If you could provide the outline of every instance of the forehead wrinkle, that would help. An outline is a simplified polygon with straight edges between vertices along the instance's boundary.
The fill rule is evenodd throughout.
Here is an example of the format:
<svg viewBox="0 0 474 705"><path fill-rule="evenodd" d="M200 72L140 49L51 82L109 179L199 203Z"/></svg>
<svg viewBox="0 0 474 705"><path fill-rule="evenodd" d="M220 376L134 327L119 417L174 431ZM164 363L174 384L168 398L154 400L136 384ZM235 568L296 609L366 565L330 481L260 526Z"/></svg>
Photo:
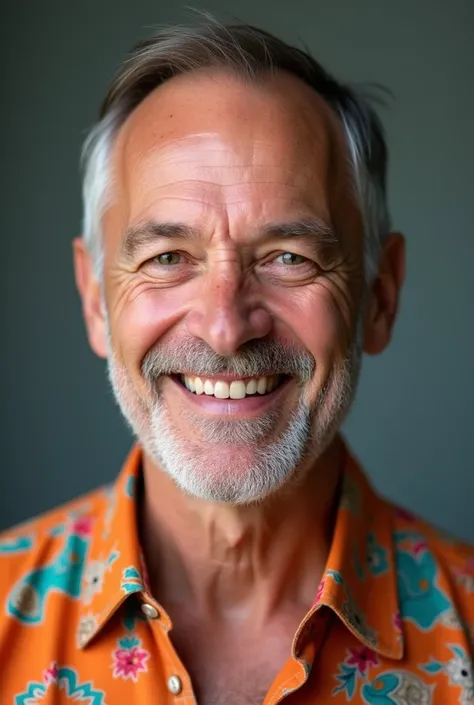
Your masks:
<svg viewBox="0 0 474 705"><path fill-rule="evenodd" d="M166 97L162 86L159 100L144 101L124 124L115 145L121 168L123 205L125 222L134 218L133 211L152 216L158 192L160 200L202 201L205 206L244 206L249 212L256 207L261 210L262 201L282 203L287 200L305 209L309 207L336 223L340 215L335 202L342 194L342 186L335 176L346 170L344 140L336 118L317 96L310 95L312 106L303 93L283 95L281 90L265 86L258 99L264 113L271 118L272 138L268 138L268 124L254 111L256 91L250 86L237 97L219 84L217 94L218 106L208 105L203 112L208 83L198 92L188 76L173 96L175 78L169 82ZM196 169L227 174L224 183L239 171L247 187L274 187L268 194L235 193L231 191L245 184L227 183L216 184L204 179L178 179L163 183L164 172L175 166L177 170L187 164ZM231 109L234 104L239 108L246 119L237 120ZM167 194L166 190L181 189L189 194ZM257 176L268 173L271 179L252 179L252 173ZM183 110L182 98L188 107L196 106L196 110ZM204 198L198 192L203 187L210 190ZM322 110L317 110L316 101L322 104ZM173 112L177 121L168 119ZM269 98L261 101L262 92ZM206 153L212 163L207 165ZM275 109L279 105L283 114Z"/></svg>

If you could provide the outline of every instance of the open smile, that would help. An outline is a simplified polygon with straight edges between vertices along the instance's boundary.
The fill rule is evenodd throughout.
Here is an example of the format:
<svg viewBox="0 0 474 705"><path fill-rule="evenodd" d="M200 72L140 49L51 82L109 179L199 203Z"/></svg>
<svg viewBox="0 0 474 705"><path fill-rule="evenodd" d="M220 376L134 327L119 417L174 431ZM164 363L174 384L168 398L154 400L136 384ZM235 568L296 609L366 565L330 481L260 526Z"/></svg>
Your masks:
<svg viewBox="0 0 474 705"><path fill-rule="evenodd" d="M217 415L229 415L237 417L245 417L253 414L257 415L268 410L276 401L293 378L286 375L269 375L260 377L239 379L234 377L224 375L214 378L201 377L194 375L175 375L170 377L184 394L189 401L205 412Z"/></svg>

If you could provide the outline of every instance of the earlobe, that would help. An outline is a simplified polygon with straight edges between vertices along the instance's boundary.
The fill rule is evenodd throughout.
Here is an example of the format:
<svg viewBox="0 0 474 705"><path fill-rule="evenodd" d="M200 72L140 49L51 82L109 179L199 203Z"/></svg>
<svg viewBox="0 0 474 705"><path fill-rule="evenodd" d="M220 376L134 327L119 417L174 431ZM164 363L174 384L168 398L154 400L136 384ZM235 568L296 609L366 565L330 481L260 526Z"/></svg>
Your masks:
<svg viewBox="0 0 474 705"><path fill-rule="evenodd" d="M392 233L386 238L380 260L378 273L372 285L365 316L364 339L364 351L368 354L373 355L380 354L388 345L391 339L398 310L400 295L405 276L405 239L400 233Z"/></svg>
<svg viewBox="0 0 474 705"><path fill-rule="evenodd" d="M106 315L100 283L96 279L91 257L82 238L76 238L73 242L74 265L76 285L82 302L82 309L90 346L95 353L102 358L107 358L106 331Z"/></svg>

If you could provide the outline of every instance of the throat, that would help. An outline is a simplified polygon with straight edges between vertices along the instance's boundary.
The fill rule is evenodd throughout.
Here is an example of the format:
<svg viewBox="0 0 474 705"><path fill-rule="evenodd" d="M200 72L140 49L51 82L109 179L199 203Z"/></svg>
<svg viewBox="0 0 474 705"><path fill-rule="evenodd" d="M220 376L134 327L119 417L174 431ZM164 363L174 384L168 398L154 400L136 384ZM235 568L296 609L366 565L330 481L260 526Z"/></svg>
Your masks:
<svg viewBox="0 0 474 705"><path fill-rule="evenodd" d="M256 632L252 630L251 625L242 624L239 628L223 629L221 625L213 623L211 630L209 623L190 618L184 612L179 612L178 621L170 614L174 625L170 635L173 645L190 675L197 701L201 705L215 705L219 703L230 702L234 705L248 705L248 703L262 703L276 676L291 656L291 648L294 635L299 625L300 616L295 614L293 620L283 620L279 624L275 622Z"/></svg>

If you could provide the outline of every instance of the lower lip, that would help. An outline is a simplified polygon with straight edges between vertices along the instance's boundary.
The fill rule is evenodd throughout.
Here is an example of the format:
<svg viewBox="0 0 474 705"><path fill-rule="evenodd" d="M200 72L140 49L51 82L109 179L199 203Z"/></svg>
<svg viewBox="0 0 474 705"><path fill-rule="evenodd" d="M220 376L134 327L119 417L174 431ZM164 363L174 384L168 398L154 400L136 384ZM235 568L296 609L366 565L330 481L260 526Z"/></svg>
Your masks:
<svg viewBox="0 0 474 705"><path fill-rule="evenodd" d="M198 395L191 392L174 377L169 377L189 402L194 405L203 412L214 415L223 415L232 416L236 418L245 418L252 415L256 416L267 411L276 403L287 387L292 382L292 378L285 379L282 384L273 391L268 394L255 396L249 396L242 399L218 399L213 396L204 394Z"/></svg>

